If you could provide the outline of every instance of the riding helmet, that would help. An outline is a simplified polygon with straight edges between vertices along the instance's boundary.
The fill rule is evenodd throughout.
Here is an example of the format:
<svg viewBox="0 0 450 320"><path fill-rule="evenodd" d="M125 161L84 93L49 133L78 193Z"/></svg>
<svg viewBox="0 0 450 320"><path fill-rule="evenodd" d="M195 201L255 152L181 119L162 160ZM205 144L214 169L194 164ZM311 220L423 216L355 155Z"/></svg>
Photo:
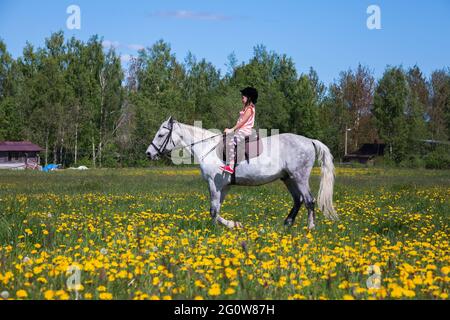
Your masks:
<svg viewBox="0 0 450 320"><path fill-rule="evenodd" d="M240 91L242 95L247 97L248 98L254 103L256 104L257 102L258 96L258 92L255 88L251 87L247 87L241 90Z"/></svg>

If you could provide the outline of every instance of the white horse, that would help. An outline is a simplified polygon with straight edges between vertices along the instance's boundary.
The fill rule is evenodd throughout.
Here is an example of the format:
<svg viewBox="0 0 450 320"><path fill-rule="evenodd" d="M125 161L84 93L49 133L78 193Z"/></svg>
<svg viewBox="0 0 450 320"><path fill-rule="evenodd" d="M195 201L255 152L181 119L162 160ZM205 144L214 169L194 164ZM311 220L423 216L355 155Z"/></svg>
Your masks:
<svg viewBox="0 0 450 320"><path fill-rule="evenodd" d="M315 226L315 200L310 191L309 184L309 177L318 151L318 160L321 165L321 178L318 196L318 204L327 219L338 220L332 201L334 181L334 171L333 158L327 146L317 140L311 139L295 134L286 133L262 138L264 152L255 158L236 164L235 173L235 185L255 186L265 184L280 179L284 182L293 197L294 205L284 223L287 227L292 225L303 201L308 211L308 228L312 230ZM203 179L208 183L210 195L210 212L213 223L219 222L230 228L243 226L238 222L227 220L220 216L221 205L231 185L231 175L221 170L222 160L214 152L206 153L219 143L223 136L214 132L181 123L171 117L162 123L152 142L147 149L146 154L149 159L155 160L163 155L167 155L176 148L187 148L199 163Z"/></svg>

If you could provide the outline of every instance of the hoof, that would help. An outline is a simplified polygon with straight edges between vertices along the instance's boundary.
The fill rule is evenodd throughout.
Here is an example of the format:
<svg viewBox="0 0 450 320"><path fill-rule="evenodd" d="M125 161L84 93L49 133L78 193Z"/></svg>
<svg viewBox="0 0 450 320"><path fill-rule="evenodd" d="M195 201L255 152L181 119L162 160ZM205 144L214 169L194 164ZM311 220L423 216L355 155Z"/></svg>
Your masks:
<svg viewBox="0 0 450 320"><path fill-rule="evenodd" d="M229 226L230 229L239 228L237 229L243 228L242 224L240 222L236 221L229 221L231 222Z"/></svg>
<svg viewBox="0 0 450 320"><path fill-rule="evenodd" d="M313 223L312 225L308 225L308 230L312 230L315 229L315 225Z"/></svg>
<svg viewBox="0 0 450 320"><path fill-rule="evenodd" d="M294 221L293 219L289 218L284 221L284 226L287 227L291 227L293 225Z"/></svg>

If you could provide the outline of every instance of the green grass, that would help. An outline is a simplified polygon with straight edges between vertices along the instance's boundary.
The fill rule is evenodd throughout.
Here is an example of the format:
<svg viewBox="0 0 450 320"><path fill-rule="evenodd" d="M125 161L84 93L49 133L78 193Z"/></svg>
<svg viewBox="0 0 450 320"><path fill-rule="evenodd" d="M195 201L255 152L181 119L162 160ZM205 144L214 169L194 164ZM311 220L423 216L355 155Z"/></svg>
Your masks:
<svg viewBox="0 0 450 320"><path fill-rule="evenodd" d="M156 168L152 169L105 169L81 171L69 170L52 173L0 171L0 291L7 291L12 298L20 297L23 289L28 299L75 298L66 286L66 268L74 263L82 267L82 298L107 298L102 287L116 299L149 298L264 298L276 299L299 298L313 299L326 298L409 298L448 299L448 227L450 207L450 171L362 168L337 168L334 200L342 220L335 223L325 220L319 211L316 229L310 233L306 230L306 210L302 207L294 227L285 229L282 223L293 204L290 195L281 181L257 187L236 186L231 189L222 208L222 215L227 219L237 220L244 224L244 229L231 231L210 223L208 190L197 169ZM379 265L382 273L382 289L367 291L367 266ZM319 175L313 174L310 181L313 194L317 195ZM101 254L102 249L107 249L108 254ZM215 284L220 286L220 290L214 290Z"/></svg>

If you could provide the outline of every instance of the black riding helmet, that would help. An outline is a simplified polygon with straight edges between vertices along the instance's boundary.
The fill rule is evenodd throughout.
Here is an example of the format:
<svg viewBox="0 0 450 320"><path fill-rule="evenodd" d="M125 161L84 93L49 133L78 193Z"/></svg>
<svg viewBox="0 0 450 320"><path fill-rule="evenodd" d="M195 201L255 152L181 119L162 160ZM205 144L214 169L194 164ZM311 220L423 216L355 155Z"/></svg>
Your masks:
<svg viewBox="0 0 450 320"><path fill-rule="evenodd" d="M258 96L258 92L255 88L251 87L247 87L241 90L240 91L242 95L247 97L248 98L255 104L257 103Z"/></svg>

